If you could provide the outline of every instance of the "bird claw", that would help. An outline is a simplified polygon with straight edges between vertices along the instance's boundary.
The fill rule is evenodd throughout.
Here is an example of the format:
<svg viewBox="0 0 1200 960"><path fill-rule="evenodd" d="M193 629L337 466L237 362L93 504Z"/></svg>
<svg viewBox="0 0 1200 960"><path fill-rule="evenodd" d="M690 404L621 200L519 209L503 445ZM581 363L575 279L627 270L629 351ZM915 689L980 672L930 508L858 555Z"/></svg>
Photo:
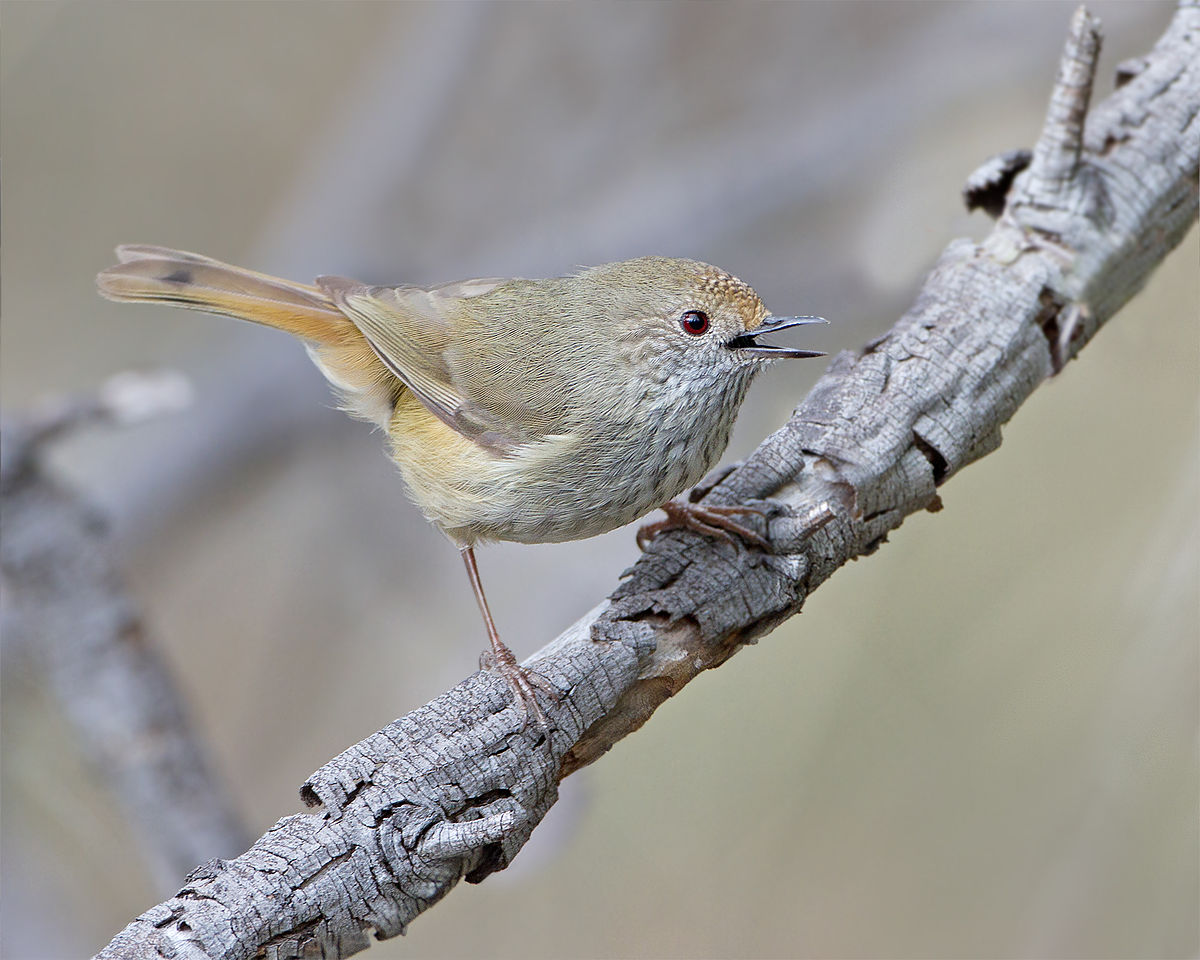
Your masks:
<svg viewBox="0 0 1200 960"><path fill-rule="evenodd" d="M480 655L480 669L485 670L495 670L505 679L513 693L516 704L521 708L524 718L523 726L527 724L531 714L543 731L548 731L550 726L547 716L536 698L536 690L546 694L556 703L561 700L562 692L544 676L521 665L507 647L500 643L500 649L486 650Z"/></svg>
<svg viewBox="0 0 1200 960"><path fill-rule="evenodd" d="M639 549L645 550L650 541L660 533L672 529L687 529L735 544L734 535L763 550L770 550L770 543L756 532L730 518L739 515L767 516L767 510L747 505L721 506L687 502L669 501L660 507L667 515L666 519L646 524L639 529L636 536Z"/></svg>

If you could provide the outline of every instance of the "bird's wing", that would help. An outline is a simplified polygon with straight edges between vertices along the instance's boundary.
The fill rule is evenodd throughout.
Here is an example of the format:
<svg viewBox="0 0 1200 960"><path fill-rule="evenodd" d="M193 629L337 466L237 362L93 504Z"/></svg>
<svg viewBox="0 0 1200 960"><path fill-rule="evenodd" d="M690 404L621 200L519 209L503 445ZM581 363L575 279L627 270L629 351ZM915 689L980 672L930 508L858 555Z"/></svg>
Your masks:
<svg viewBox="0 0 1200 960"><path fill-rule="evenodd" d="M353 322L382 361L429 410L458 433L501 455L552 432L557 413L543 388L518 373L528 359L505 331L490 330L485 318L463 307L465 302L488 295L510 281L494 278L462 281L430 289L411 286L375 287L338 277L320 277L316 283ZM511 334L510 321L499 324Z"/></svg>

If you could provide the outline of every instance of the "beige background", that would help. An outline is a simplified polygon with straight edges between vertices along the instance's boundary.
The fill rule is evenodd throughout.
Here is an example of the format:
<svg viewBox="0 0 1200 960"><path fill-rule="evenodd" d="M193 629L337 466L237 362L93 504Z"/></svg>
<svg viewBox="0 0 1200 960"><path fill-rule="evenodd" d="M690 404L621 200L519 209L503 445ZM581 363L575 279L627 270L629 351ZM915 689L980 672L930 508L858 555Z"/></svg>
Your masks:
<svg viewBox="0 0 1200 960"><path fill-rule="evenodd" d="M117 242L163 242L304 280L320 272L424 284L475 275L541 275L652 252L714 261L752 283L775 312L821 312L836 323L814 335L826 349L854 348L895 321L945 241L989 227L960 209L960 182L987 155L1035 140L1071 7L1065 4L481 5L477 4L3 4L2 31L3 252L2 398L7 411L44 394L90 388L118 369L171 364L195 378L198 400L189 412L123 433L97 433L62 446L55 462L114 517L132 585L255 835L298 807L297 786L326 758L469 673L484 639L455 551L416 515L370 429L341 417L299 346L278 334L199 315L102 303L91 285ZM1197 858L1197 247L1196 232L1073 365L1017 413L1001 450L943 487L945 512L911 519L879 554L839 572L794 620L685 692L597 765L565 783L564 797L510 871L454 895L372 956L1196 956ZM70 730L33 675L6 670L3 701L3 951L13 958L81 956L97 949L132 916L160 898L132 854L118 808L75 751ZM574 545L489 548L480 561L502 632L521 655L532 652L606 593L636 553L631 530ZM728 458L742 456L784 419L822 369L818 360L765 375L746 404ZM1108 93L1116 62L1147 49L1170 17L1169 4L1096 3L1107 33L1100 94Z"/></svg>

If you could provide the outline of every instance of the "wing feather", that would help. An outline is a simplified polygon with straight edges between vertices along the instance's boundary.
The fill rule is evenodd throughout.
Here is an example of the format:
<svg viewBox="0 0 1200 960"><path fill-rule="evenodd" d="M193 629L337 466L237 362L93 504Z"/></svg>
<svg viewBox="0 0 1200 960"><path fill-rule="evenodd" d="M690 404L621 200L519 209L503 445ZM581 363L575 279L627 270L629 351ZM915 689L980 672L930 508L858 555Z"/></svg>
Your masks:
<svg viewBox="0 0 1200 960"><path fill-rule="evenodd" d="M489 294L508 280L493 278L461 281L430 289L411 286L373 287L340 277L318 277L317 284L356 325L385 366L400 379L431 412L460 434L497 453L506 453L536 437L503 413L512 404L502 398L474 395L469 376L462 376L452 359L462 352L455 349L454 322L460 302Z"/></svg>

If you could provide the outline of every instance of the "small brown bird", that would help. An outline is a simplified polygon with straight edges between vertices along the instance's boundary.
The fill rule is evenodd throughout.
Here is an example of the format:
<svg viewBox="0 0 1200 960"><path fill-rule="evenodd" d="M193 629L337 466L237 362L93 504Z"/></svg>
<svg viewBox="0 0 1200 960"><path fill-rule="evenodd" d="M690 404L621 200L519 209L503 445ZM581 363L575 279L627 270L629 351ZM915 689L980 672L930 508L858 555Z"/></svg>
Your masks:
<svg viewBox="0 0 1200 960"><path fill-rule="evenodd" d="M757 337L822 318L771 318L751 287L716 267L685 259L645 257L588 269L572 277L546 279L474 279L427 289L414 286L369 286L339 277L321 277L311 286L267 276L194 254L159 247L130 245L117 248L120 263L97 276L100 293L117 301L165 302L276 327L303 339L314 362L340 394L346 412L384 427L411 497L429 519L459 546L484 620L496 666L540 719L533 687L548 688L541 678L521 668L496 631L478 575L473 546L484 541L553 542L586 538L617 528L663 505L669 518L639 531L639 543L663 529L681 525L726 538L731 532L765 546L761 539L731 518L745 509L669 502L712 468L726 447L735 417L752 378L772 359L823 356L818 352L765 345Z"/></svg>

